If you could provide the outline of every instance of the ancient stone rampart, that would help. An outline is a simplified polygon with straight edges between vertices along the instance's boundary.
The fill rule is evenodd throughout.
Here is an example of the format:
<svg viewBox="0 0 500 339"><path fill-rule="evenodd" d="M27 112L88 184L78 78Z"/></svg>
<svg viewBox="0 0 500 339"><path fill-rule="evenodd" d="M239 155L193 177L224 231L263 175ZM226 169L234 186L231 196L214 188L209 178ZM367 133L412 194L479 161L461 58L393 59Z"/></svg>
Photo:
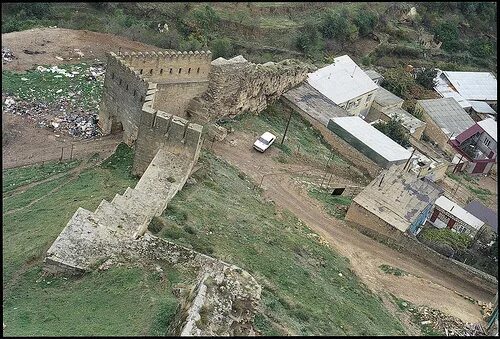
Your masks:
<svg viewBox="0 0 500 339"><path fill-rule="evenodd" d="M109 53L102 100L100 105L99 116L99 125L105 135L123 129L124 133L123 141L131 146L137 139L142 109L147 97L153 102L151 95L155 97L153 108L174 115L184 117L189 101L205 92L208 87L208 75L210 71L211 52L153 52L125 53L118 55L114 53Z"/></svg>
<svg viewBox="0 0 500 339"><path fill-rule="evenodd" d="M308 72L314 71L314 66L294 60L286 60L276 63L270 62L263 64L253 64L240 56L228 60L221 58L212 61L207 92L189 102L187 113L191 119L201 122L211 122L222 117L233 117L243 112L250 112L257 113L265 109L269 103L275 100L287 90L295 86L306 79Z"/></svg>

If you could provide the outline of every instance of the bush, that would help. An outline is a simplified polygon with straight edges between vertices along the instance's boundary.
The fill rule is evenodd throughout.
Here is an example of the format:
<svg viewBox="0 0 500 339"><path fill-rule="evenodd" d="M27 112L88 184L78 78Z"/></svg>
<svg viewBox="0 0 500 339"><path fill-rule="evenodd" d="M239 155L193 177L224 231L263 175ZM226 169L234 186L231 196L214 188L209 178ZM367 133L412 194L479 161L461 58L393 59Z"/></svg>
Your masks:
<svg viewBox="0 0 500 339"><path fill-rule="evenodd" d="M444 50L451 52L458 51L460 46L460 44L458 40L459 34L458 28L456 23L448 21L442 22L435 27L434 32L437 39L443 42L442 46Z"/></svg>
<svg viewBox="0 0 500 339"><path fill-rule="evenodd" d="M422 230L422 231L418 236L423 239L437 242L451 246L455 251L462 251L467 249L471 242L471 238L467 235L455 232L447 228L441 229L431 228Z"/></svg>
<svg viewBox="0 0 500 339"><path fill-rule="evenodd" d="M300 29L298 35L296 39L296 46L300 51L310 55L314 55L319 53L324 50L325 47L324 42L318 29L317 25L311 22L307 22L304 27Z"/></svg>
<svg viewBox="0 0 500 339"><path fill-rule="evenodd" d="M411 146L408 134L406 130L402 124L399 119L392 118L389 122L385 123L377 123L372 126L377 129L402 146L406 148Z"/></svg>
<svg viewBox="0 0 500 339"><path fill-rule="evenodd" d="M471 55L481 58L485 57L489 57L493 55L495 50L495 48L491 42L488 39L484 38L477 38L479 39L474 39L469 45L468 49Z"/></svg>
<svg viewBox="0 0 500 339"><path fill-rule="evenodd" d="M225 38L217 38L213 40L211 44L211 48L210 48L213 54L214 58L214 59L220 57L229 58L233 56L234 54L234 48L232 42L229 38L223 37Z"/></svg>
<svg viewBox="0 0 500 339"><path fill-rule="evenodd" d="M358 29L360 36L365 36L373 32L374 28L377 24L378 18L374 12L372 11L367 10L363 9L361 9L356 13L356 17L354 18L354 22Z"/></svg>
<svg viewBox="0 0 500 339"><path fill-rule="evenodd" d="M435 83L434 78L435 78L437 74L437 70L428 68L429 69L419 70L416 74L416 82L425 88L429 90L432 90L435 85Z"/></svg>
<svg viewBox="0 0 500 339"><path fill-rule="evenodd" d="M410 89L410 88L416 84L415 80L410 73L406 72L403 67L398 67L387 70L383 75L384 77L383 87L387 89L387 90L404 99L407 99Z"/></svg>
<svg viewBox="0 0 500 339"><path fill-rule="evenodd" d="M352 24L349 20L349 13L346 9L339 10L331 10L327 12L323 18L322 23L320 30L324 38L330 39L334 38L339 40L342 42L348 41L352 41L356 39L358 35L358 30L356 26Z"/></svg>

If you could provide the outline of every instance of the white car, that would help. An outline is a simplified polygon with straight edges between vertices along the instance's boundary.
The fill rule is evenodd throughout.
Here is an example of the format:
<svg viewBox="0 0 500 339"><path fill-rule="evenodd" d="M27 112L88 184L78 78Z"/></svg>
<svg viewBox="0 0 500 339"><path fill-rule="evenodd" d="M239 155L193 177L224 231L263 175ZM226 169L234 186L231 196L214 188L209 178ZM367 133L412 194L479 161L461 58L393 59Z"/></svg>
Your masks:
<svg viewBox="0 0 500 339"><path fill-rule="evenodd" d="M260 136L255 142L253 145L253 148L260 152L263 152L269 148L275 140L276 136L268 132L266 132Z"/></svg>

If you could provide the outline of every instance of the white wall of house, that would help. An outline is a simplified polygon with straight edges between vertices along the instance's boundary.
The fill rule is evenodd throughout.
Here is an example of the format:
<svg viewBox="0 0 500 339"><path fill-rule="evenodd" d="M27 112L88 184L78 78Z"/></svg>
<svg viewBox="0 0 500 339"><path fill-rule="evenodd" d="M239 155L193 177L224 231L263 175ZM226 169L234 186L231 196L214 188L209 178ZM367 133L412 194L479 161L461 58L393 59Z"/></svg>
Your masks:
<svg viewBox="0 0 500 339"><path fill-rule="evenodd" d="M351 99L338 105L344 109L350 114L354 116L358 116L363 119L366 117L370 109L374 99L376 90L373 90L362 95Z"/></svg>
<svg viewBox="0 0 500 339"><path fill-rule="evenodd" d="M482 152L486 155L488 155L492 150L496 156L497 151L497 142L487 134L488 133L483 132L480 137L478 141L477 145Z"/></svg>

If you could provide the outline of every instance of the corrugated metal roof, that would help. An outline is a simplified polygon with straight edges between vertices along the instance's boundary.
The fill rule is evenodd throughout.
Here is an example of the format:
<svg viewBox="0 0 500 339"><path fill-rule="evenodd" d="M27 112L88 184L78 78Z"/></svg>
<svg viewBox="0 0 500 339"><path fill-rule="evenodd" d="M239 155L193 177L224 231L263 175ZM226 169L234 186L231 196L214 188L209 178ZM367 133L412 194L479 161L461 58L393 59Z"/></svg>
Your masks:
<svg viewBox="0 0 500 339"><path fill-rule="evenodd" d="M369 76L372 81L382 78L383 80L383 76L374 70L370 70L364 70L364 72Z"/></svg>
<svg viewBox="0 0 500 339"><path fill-rule="evenodd" d="M402 232L406 231L414 221L423 211L428 205L433 203L443 191L440 188L430 182L418 179L413 173L409 173L399 170L397 166L392 166L388 171L384 171L359 193L353 200L366 209Z"/></svg>
<svg viewBox="0 0 500 339"><path fill-rule="evenodd" d="M455 88L460 95L467 100L497 100L497 81L494 75L490 72L465 72L443 71L444 74Z"/></svg>
<svg viewBox="0 0 500 339"><path fill-rule="evenodd" d="M495 232L498 232L498 216L496 212L485 206L477 200L474 200L464 207L465 210L492 227Z"/></svg>
<svg viewBox="0 0 500 339"><path fill-rule="evenodd" d="M362 119L356 116L357 117L343 117L331 119L333 122L346 131L375 152L390 162L394 161L403 160L410 158L411 154L410 152Z"/></svg>
<svg viewBox="0 0 500 339"><path fill-rule="evenodd" d="M494 109L485 102L479 101L474 101L470 100L468 101L471 105L475 112L479 113L488 114L492 114L496 115L497 114Z"/></svg>
<svg viewBox="0 0 500 339"><path fill-rule="evenodd" d="M457 143L458 141L458 145L462 143L467 140L473 136L477 133L482 133L483 131L483 129L477 124L475 124L463 132L458 135L454 138L451 139L454 139Z"/></svg>
<svg viewBox="0 0 500 339"><path fill-rule="evenodd" d="M443 195L436 200L435 204L441 208L472 227L478 230L484 225L484 222L480 220L454 202L450 200Z"/></svg>
<svg viewBox="0 0 500 339"><path fill-rule="evenodd" d="M441 98L440 99L418 100L418 103L438 126L448 135L456 136L475 124L475 122L459 104L454 98Z"/></svg>
<svg viewBox="0 0 500 339"><path fill-rule="evenodd" d="M370 78L347 54L334 59L334 63L309 74L308 83L317 90L338 105L346 102L361 95L377 89L378 87Z"/></svg>
<svg viewBox="0 0 500 339"><path fill-rule="evenodd" d="M401 98L389 91L384 88L380 87L376 92L375 94L374 101L381 106L385 107L390 106L397 105L404 102L404 99Z"/></svg>
<svg viewBox="0 0 500 339"><path fill-rule="evenodd" d="M452 85L443 73L442 71L438 71L436 78L434 79L436 84L434 88L443 98L453 98L459 103L462 108L467 109L471 107L471 103L464 98L454 89Z"/></svg>
<svg viewBox="0 0 500 339"><path fill-rule="evenodd" d="M427 124L412 115L404 109L397 107L393 108L388 109L383 113L391 118L395 118L400 120L402 125L411 133L414 133L416 129Z"/></svg>
<svg viewBox="0 0 500 339"><path fill-rule="evenodd" d="M477 123L488 135L496 141L497 141L497 124L495 120L491 118L487 118L487 119L482 120Z"/></svg>
<svg viewBox="0 0 500 339"><path fill-rule="evenodd" d="M316 120L327 126L330 119L337 117L351 116L348 112L337 105L307 83L303 83L303 84L284 93L283 97L292 103L307 114Z"/></svg>

